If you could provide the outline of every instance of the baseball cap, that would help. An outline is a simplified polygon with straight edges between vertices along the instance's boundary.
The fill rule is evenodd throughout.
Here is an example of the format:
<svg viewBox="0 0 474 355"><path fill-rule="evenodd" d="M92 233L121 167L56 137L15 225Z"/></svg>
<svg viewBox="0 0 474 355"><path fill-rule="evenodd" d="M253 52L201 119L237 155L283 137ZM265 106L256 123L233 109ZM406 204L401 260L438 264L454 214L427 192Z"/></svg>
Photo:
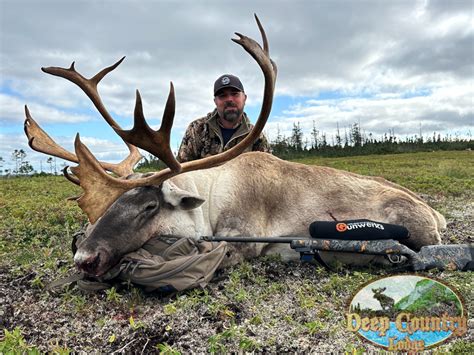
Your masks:
<svg viewBox="0 0 474 355"><path fill-rule="evenodd" d="M214 96L216 96L216 94L220 89L231 87L239 90L240 91L244 92L244 89L242 84L239 78L233 75L229 74L224 74L217 79L214 84Z"/></svg>

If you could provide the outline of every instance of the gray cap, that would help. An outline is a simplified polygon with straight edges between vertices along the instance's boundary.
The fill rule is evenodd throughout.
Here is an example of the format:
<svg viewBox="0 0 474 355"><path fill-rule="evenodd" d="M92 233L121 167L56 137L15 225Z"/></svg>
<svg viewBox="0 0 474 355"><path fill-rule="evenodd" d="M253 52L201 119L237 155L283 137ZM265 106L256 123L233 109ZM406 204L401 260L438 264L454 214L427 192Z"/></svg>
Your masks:
<svg viewBox="0 0 474 355"><path fill-rule="evenodd" d="M224 74L217 79L214 84L214 96L216 96L216 94L219 90L230 87L233 88L237 89L240 91L244 92L244 89L242 84L239 78L233 75L229 74Z"/></svg>

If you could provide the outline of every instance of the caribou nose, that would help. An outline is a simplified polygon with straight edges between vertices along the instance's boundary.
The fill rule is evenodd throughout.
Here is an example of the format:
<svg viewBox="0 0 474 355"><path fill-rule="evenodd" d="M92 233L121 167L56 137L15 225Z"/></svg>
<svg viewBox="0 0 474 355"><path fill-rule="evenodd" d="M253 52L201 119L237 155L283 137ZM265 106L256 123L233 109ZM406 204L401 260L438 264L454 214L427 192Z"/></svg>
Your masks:
<svg viewBox="0 0 474 355"><path fill-rule="evenodd" d="M76 266L79 270L84 272L90 275L95 275L97 271L97 267L99 266L100 262L100 252L90 253L85 253L81 251L77 251L74 257L74 261Z"/></svg>

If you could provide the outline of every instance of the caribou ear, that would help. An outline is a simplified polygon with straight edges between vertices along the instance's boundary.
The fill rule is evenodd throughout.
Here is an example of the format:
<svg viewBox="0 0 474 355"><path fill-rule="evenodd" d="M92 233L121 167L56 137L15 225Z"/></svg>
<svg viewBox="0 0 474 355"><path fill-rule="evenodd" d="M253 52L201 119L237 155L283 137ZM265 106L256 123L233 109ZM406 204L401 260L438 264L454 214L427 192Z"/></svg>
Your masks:
<svg viewBox="0 0 474 355"><path fill-rule="evenodd" d="M203 204L206 200L199 196L181 189L175 185L168 182L164 182L162 188L162 192L164 201L169 204L175 208L185 210L191 210L197 208Z"/></svg>

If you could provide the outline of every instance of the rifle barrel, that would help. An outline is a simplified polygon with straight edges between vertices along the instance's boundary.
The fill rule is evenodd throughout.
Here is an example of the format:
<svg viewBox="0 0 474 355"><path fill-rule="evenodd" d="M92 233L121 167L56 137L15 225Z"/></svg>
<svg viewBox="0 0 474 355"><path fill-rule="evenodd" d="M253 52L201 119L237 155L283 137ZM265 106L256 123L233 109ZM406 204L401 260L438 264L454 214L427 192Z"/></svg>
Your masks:
<svg viewBox="0 0 474 355"><path fill-rule="evenodd" d="M215 242L221 241L232 242L239 242L270 243L290 243L295 240L311 240L311 238L303 237L239 237L230 237L208 236L200 236L200 240Z"/></svg>

